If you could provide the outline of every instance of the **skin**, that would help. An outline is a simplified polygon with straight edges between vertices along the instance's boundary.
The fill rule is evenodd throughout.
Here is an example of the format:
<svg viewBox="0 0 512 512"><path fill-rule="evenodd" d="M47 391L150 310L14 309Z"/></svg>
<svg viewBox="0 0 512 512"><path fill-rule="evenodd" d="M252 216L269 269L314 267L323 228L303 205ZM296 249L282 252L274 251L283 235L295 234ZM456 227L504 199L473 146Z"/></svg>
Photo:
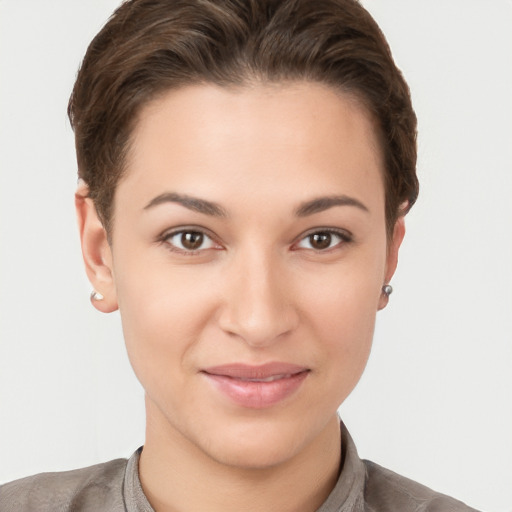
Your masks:
<svg viewBox="0 0 512 512"><path fill-rule="evenodd" d="M116 189L111 246L83 183L77 192L76 200L85 266L91 283L105 298L92 303L104 313L120 308L127 349L133 368L146 393L147 433L139 468L143 489L157 511L215 510L245 510L314 511L325 500L337 480L341 453L337 409L358 382L369 356L377 311L388 303L381 289L393 276L404 231L403 217L397 221L391 239L386 238L382 160L372 119L356 100L320 84L299 82L276 85L255 84L235 89L205 85L184 87L153 101L142 110L135 132L126 174ZM236 405L205 378L202 368L236 362L256 365L274 361L292 363L308 368L307 376L297 391L273 406L257 409ZM216 203L222 210L222 217L199 212L171 200L147 206L163 194L180 194ZM297 208L318 197L346 196L362 204L335 205L307 215L297 215ZM180 247L181 235L168 235L182 228L207 234L195 253ZM325 249L313 244L311 233L325 233L327 228L338 231Z"/></svg>

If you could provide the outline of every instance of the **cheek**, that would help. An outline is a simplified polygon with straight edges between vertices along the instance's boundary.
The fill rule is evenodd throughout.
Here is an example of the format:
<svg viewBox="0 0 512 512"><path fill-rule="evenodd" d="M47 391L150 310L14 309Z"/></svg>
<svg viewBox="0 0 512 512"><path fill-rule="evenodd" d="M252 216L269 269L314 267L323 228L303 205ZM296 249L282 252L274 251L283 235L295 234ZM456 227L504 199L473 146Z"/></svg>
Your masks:
<svg viewBox="0 0 512 512"><path fill-rule="evenodd" d="M321 342L321 357L323 372L322 377L322 388L325 394L324 399L330 408L333 404L338 408L353 390L362 376L370 354L372 344L376 315L374 307L367 297L358 299L353 296L346 296L337 301L323 304L323 308L317 310L317 335Z"/></svg>
<svg viewBox="0 0 512 512"><path fill-rule="evenodd" d="M127 352L134 371L144 387L151 387L150 382L170 382L169 376L173 369L186 363L187 358L206 322L211 308L211 300L200 279L192 279L179 267L174 268L154 262L144 265L140 263L144 260L134 254L132 258L117 262L116 285L118 300ZM173 371L174 379L179 378L180 372Z"/></svg>
<svg viewBox="0 0 512 512"><path fill-rule="evenodd" d="M378 306L385 264L384 251L377 250L356 252L337 264L323 268L318 268L313 272L302 272L303 279L296 281L302 281L302 289L299 294L305 300L302 306L304 314L309 315L311 319L316 318L326 334L336 335L336 332L345 332L349 329L355 336L358 330L363 335L368 334L368 329L372 332Z"/></svg>
<svg viewBox="0 0 512 512"><path fill-rule="evenodd" d="M357 291L345 289L335 290L330 294L325 294L322 300L312 300L309 310L311 320L319 334L319 338L323 340L330 352L334 352L346 362L358 357L366 356L372 341L378 301L373 286L368 286L366 291L363 283L359 283Z"/></svg>
<svg viewBox="0 0 512 512"><path fill-rule="evenodd" d="M380 293L381 282L384 265L380 263L377 265L369 266L365 264L357 265L348 265L335 271L331 270L323 276L317 274L313 288L313 282L309 283L310 292L302 306L303 317L306 321L311 337L318 340L321 360L327 369L325 389L331 389L339 403L345 399L360 378L370 354Z"/></svg>

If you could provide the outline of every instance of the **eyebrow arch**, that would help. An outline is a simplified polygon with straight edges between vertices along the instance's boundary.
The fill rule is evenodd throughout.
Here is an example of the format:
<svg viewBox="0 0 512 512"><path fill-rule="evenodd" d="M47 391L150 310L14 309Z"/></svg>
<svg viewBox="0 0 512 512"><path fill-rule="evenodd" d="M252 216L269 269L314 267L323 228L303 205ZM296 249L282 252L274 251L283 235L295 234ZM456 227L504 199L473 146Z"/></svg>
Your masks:
<svg viewBox="0 0 512 512"><path fill-rule="evenodd" d="M218 204L202 199L178 193L168 192L169 193L164 193L152 199L143 209L146 210L165 203L177 203L193 211L207 215L218 217L227 217L228 215L226 210Z"/></svg>
<svg viewBox="0 0 512 512"><path fill-rule="evenodd" d="M334 196L329 196L321 197L302 203L297 209L295 213L299 218L321 212L336 206L352 206L361 209L362 211L369 212L368 208L360 201L352 197L344 195L338 195Z"/></svg>

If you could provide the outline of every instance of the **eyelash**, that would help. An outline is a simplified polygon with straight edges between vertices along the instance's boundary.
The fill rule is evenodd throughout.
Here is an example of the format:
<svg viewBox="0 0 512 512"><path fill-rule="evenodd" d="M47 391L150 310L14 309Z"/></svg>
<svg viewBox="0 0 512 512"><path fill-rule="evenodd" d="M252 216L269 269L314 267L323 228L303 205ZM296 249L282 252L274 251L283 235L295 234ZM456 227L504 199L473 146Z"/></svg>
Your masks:
<svg viewBox="0 0 512 512"><path fill-rule="evenodd" d="M163 233L158 239L158 241L165 245L168 250L187 256L193 256L210 249L219 250L221 247L219 243L215 241L214 237L209 234L202 228L190 227L186 227ZM210 247L203 249L191 250L193 249L183 249L170 242L172 238L179 235L191 234L193 233L204 237L204 240L209 240L215 247Z"/></svg>
<svg viewBox="0 0 512 512"><path fill-rule="evenodd" d="M353 238L352 234L344 230L337 229L331 228L319 228L308 232L300 237L300 238L295 244L294 242L294 247L297 247L302 241L306 240L314 235L325 235L323 234L333 235L339 238L339 242L334 245L334 246L323 249L310 248L306 250L311 250L317 253L326 253L336 249L343 245L353 242Z"/></svg>
<svg viewBox="0 0 512 512"><path fill-rule="evenodd" d="M157 240L166 246L170 251L187 256L194 256L204 251L212 249L219 250L223 247L219 243L215 241L214 237L204 230L204 228L188 227L163 233ZM293 242L292 251L300 250L299 244L314 235L333 235L341 239L334 246L323 249L305 248L306 250L310 250L316 253L326 253L336 249L340 246L353 242L353 237L348 231L330 228L318 228L301 235L297 242ZM179 235L192 234L197 234L203 237L216 247L210 247L194 250L183 249L170 242L172 238Z"/></svg>

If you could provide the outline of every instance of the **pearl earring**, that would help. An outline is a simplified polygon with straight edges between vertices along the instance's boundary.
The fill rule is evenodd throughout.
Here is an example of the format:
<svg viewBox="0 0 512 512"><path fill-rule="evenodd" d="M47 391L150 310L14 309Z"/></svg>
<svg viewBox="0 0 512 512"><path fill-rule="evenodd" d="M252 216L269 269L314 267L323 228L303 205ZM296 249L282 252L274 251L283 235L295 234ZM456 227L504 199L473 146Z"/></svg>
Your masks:
<svg viewBox="0 0 512 512"><path fill-rule="evenodd" d="M100 293L94 290L91 293L90 297L91 301L100 301L104 299L104 296Z"/></svg>
<svg viewBox="0 0 512 512"><path fill-rule="evenodd" d="M387 284L382 287L382 291L389 299L389 297L393 291L393 289L391 285L389 284Z"/></svg>

